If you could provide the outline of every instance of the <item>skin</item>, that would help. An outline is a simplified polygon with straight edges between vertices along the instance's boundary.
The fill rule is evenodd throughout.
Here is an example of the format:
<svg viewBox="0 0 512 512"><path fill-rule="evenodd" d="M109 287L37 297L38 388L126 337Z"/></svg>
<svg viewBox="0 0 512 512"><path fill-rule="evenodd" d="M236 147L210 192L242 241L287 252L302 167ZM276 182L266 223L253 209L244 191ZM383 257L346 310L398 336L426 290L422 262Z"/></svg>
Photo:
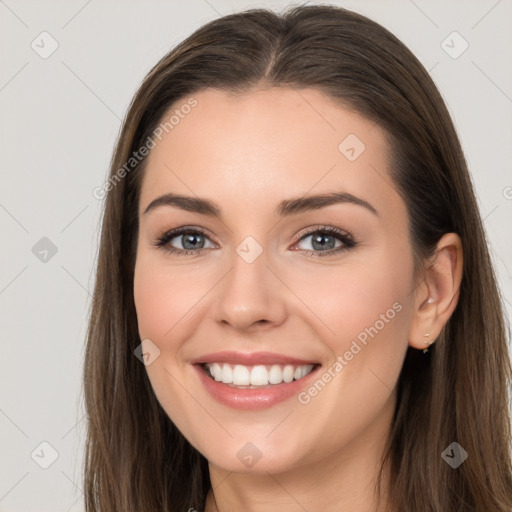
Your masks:
<svg viewBox="0 0 512 512"><path fill-rule="evenodd" d="M134 294L141 339L150 338L161 353L146 369L158 401L186 438L208 459L213 490L209 494L205 511L251 511L348 510L355 512L382 510L386 492L379 507L372 491L396 402L396 385L408 345L421 350L435 340L456 306L462 273L462 250L459 236L449 233L440 240L429 270L421 280L415 280L406 206L389 178L388 148L383 130L314 89L269 88L236 95L208 88L194 95L199 104L151 151L142 183L139 208L139 233L135 273ZM237 411L215 401L203 387L189 361L204 354L221 350L268 351L320 362L326 370L351 347L358 334L374 324L397 302L403 307L308 404L301 404L295 397L260 411ZM358 205L342 203L281 218L273 212L280 201L305 195L346 191L372 204L378 215ZM202 253L182 256L168 253L153 244L163 233L182 226L201 228L207 233ZM328 225L352 234L357 246L322 258L306 251L322 252L309 236L299 241L306 229ZM221 220L165 205L143 213L152 200L167 192L210 199L222 210ZM355 161L349 161L337 147L350 134L355 134L367 147ZM264 252L250 265L235 250L248 235L255 239ZM261 459L249 469L236 454L249 441L261 452ZM172 239L172 246L182 248L183 236Z"/></svg>

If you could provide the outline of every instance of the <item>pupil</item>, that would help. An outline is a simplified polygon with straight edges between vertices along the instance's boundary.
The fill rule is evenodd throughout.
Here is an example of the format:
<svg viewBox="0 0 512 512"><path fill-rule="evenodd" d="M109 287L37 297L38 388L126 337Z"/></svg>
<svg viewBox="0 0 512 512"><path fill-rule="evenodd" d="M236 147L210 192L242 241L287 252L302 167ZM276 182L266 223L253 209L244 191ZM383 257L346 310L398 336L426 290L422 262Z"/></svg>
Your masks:
<svg viewBox="0 0 512 512"><path fill-rule="evenodd" d="M329 242L326 243L321 241L323 239L327 239L331 242L331 246L334 239L330 235L320 234L321 235L314 236L313 239L313 244L314 249L322 248L326 248L326 244L328 246ZM318 242L319 246L320 247L315 247L316 242L317 244ZM327 247L328 248L334 248L334 246L332 247Z"/></svg>
<svg viewBox="0 0 512 512"><path fill-rule="evenodd" d="M203 235L195 234L186 234L188 235L184 235L184 240L183 247L186 249L191 249L196 248L201 244L197 242L197 238L199 238ZM187 243L188 245L190 241L191 245L187 247ZM194 243L194 239L196 240Z"/></svg>

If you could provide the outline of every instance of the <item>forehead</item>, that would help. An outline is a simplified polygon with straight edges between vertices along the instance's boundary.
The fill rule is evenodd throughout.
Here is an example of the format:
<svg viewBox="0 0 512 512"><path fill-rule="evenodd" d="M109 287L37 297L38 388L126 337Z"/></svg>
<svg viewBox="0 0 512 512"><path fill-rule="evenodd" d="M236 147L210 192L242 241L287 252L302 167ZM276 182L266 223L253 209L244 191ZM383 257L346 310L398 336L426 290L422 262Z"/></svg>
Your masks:
<svg viewBox="0 0 512 512"><path fill-rule="evenodd" d="M236 94L213 89L206 89L193 95L197 105L192 108L180 109L190 98L186 97L176 102L164 116L163 123L174 113L173 122L149 154L141 191L141 209L157 194L171 191L208 197L220 201L254 201L258 204L273 206L284 197L340 190L362 196L371 203L382 204L400 200L389 177L388 145L384 132L379 126L342 106L318 90L273 87L242 94Z"/></svg>

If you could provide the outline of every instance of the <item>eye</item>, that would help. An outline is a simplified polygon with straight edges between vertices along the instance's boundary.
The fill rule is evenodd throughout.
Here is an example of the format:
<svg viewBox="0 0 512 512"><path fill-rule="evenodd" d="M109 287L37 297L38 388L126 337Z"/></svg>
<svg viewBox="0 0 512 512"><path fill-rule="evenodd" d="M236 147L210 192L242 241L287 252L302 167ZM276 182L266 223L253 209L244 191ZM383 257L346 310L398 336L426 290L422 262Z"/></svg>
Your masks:
<svg viewBox="0 0 512 512"><path fill-rule="evenodd" d="M349 249L358 245L350 234L332 226L321 226L308 231L295 243L294 247L302 244L311 246L311 248L299 247L299 250L314 257L333 255ZM201 229L184 226L167 232L157 239L154 245L169 253L186 256L185 255L199 254L208 249L217 247ZM304 244L309 238L309 242Z"/></svg>
<svg viewBox="0 0 512 512"><path fill-rule="evenodd" d="M324 256L336 254L354 247L357 245L353 238L350 234L332 226L322 226L309 231L301 237L295 245L298 245L308 240L304 245L309 246L300 250L312 256Z"/></svg>
<svg viewBox="0 0 512 512"><path fill-rule="evenodd" d="M200 253L207 248L211 248L215 246L203 231L195 228L186 227L182 227L168 232L158 238L154 245L163 249L167 252L182 255L196 254ZM206 241L210 241L211 247L205 247ZM173 246L177 243L178 247ZM177 240L177 242L172 241Z"/></svg>

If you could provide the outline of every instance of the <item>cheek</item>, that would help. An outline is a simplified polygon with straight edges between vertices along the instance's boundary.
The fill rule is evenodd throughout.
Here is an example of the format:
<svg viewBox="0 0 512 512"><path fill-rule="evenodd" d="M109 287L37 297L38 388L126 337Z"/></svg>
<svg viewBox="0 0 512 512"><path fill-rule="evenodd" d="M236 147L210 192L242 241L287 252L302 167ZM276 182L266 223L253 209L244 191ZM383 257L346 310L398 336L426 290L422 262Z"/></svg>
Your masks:
<svg viewBox="0 0 512 512"><path fill-rule="evenodd" d="M300 280L295 278L298 295L307 298L306 303L315 315L321 319L330 332L327 339L341 351L347 340L351 340L361 334L360 338L364 339L366 331L376 324L377 330L389 332L393 323L396 327L404 316L397 310L403 310L410 297L407 296L411 285L412 261L402 256L401 258L389 251L379 250L362 258L337 268L324 269L307 275L303 273Z"/></svg>
<svg viewBox="0 0 512 512"><path fill-rule="evenodd" d="M333 352L332 364L324 369L323 374L319 376L320 383L316 382L299 397L299 402L304 405L310 416L319 418L318 425L337 425L337 429L333 436L334 444L344 442L373 422L391 398L400 373L407 348L407 337L410 321L410 274L413 265L403 257L400 264L394 263L396 255L383 252L378 258L374 255L371 265L362 263L332 274L329 279L329 288L319 293L318 283L309 297L315 312L334 333L324 339ZM304 291L313 283L304 283Z"/></svg>
<svg viewBox="0 0 512 512"><path fill-rule="evenodd" d="M208 281L189 271L184 267L172 272L153 257L146 257L143 253L137 261L134 278L134 299L137 315L140 338L148 338L167 344L164 340L172 340L172 330L178 325L186 325L182 321L189 316L200 299L206 292L208 285Z"/></svg>
<svg viewBox="0 0 512 512"><path fill-rule="evenodd" d="M192 432L194 415L190 411L195 403L191 404L189 395L183 391L186 386L179 368L177 355L183 342L187 337L187 330L195 311L194 305L204 293L196 287L198 280L186 275L186 271L171 272L155 260L154 255L138 254L134 277L134 297L140 340L148 339L158 347L159 354L150 365L146 366L147 374L156 397L167 414L182 432Z"/></svg>
<svg viewBox="0 0 512 512"><path fill-rule="evenodd" d="M311 307L329 328L331 334L324 339L331 349L334 357L342 356L343 360L343 377L338 381L346 389L351 388L350 396L359 396L376 392L375 386L385 386L384 395L394 387L400 372L407 347L411 311L410 310L412 278L412 259L406 246L401 250L384 246L371 254L367 253L365 259L330 274L327 281L328 287L321 289L317 280L315 286L313 281L304 283L304 294L307 288Z"/></svg>
<svg viewBox="0 0 512 512"><path fill-rule="evenodd" d="M142 262L136 264L134 279L134 299L137 316L140 337L153 339L160 338L168 329L172 327L173 317L176 311L176 299L178 290L174 289L174 293L170 292L167 281L164 276L159 276L157 271L153 270Z"/></svg>

